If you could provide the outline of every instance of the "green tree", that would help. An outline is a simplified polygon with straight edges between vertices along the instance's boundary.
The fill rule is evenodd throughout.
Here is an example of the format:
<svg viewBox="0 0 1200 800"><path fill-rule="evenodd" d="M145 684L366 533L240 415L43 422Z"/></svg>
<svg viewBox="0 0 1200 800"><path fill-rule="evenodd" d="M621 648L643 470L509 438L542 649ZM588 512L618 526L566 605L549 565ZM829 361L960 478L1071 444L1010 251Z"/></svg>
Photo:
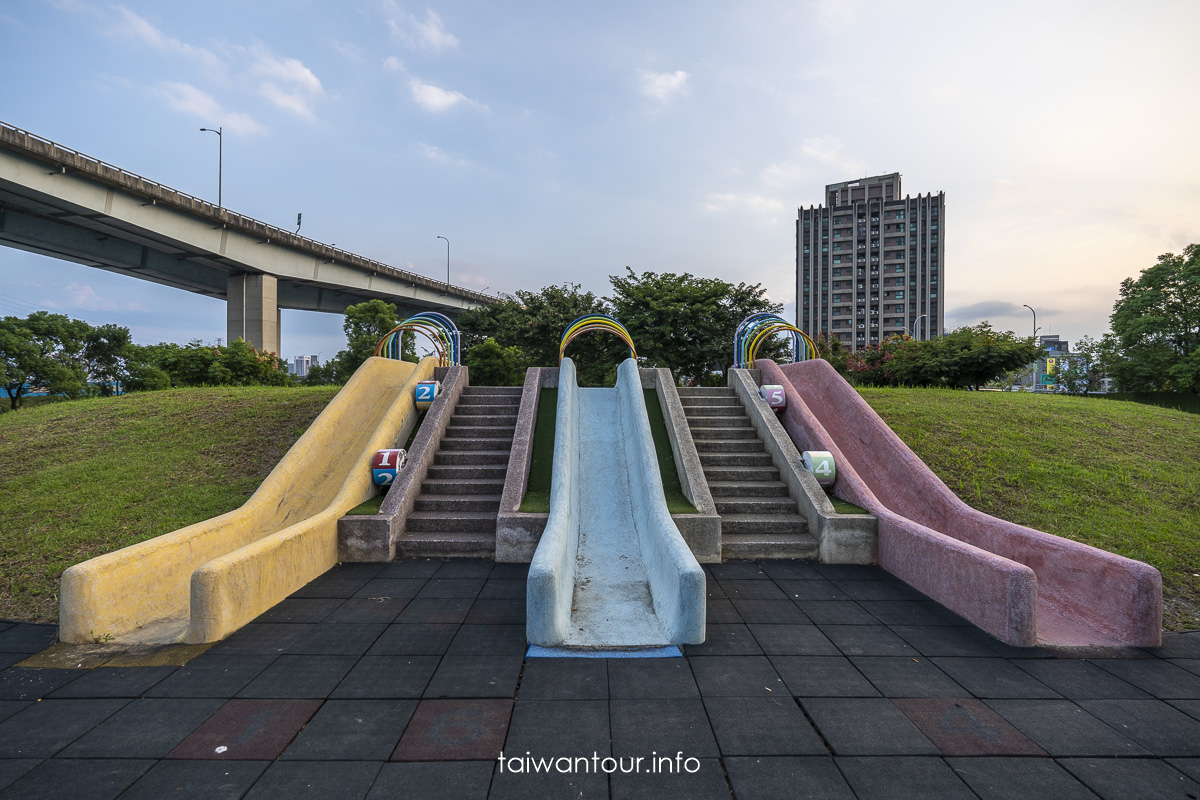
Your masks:
<svg viewBox="0 0 1200 800"><path fill-rule="evenodd" d="M976 326L960 328L943 337L927 340L917 340L899 336L890 337L877 345L859 350L848 358L848 370L854 382L861 385L890 386L941 386L978 389L1010 371L1036 360L1041 351L1032 337L1021 339L1011 332L997 332L985 321Z"/></svg>
<svg viewBox="0 0 1200 800"><path fill-rule="evenodd" d="M115 324L107 324L90 329L84 337L82 354L85 370L89 378L97 382L99 391L102 396L107 396L120 391L122 384L128 381L128 361L132 353L132 342L129 329Z"/></svg>
<svg viewBox="0 0 1200 800"><path fill-rule="evenodd" d="M523 385L525 370L523 354L519 347L511 346L503 349L494 339L490 338L469 348L464 354L464 363L469 369L470 378L473 385L488 386L518 386Z"/></svg>
<svg viewBox="0 0 1200 800"><path fill-rule="evenodd" d="M343 327L348 344L347 349L340 351L335 357L338 382L344 383L373 353L378 343L397 323L396 306L378 299L374 299L350 306L346 309ZM402 355L404 351L405 341L402 335ZM415 357L415 347L411 354Z"/></svg>
<svg viewBox="0 0 1200 800"><path fill-rule="evenodd" d="M850 353L839 339L830 337L824 334L820 334L813 340L817 347L817 353L818 357L827 361L841 375L846 379L849 375L848 360Z"/></svg>
<svg viewBox="0 0 1200 800"><path fill-rule="evenodd" d="M1106 343L1106 367L1121 391L1181 391L1200 392L1200 310L1200 244L1190 244L1178 255L1170 253L1159 256L1157 264L1143 271L1137 281L1127 277L1121 284L1119 297L1110 320L1115 339Z"/></svg>
<svg viewBox="0 0 1200 800"><path fill-rule="evenodd" d="M1102 389L1105 376L1103 361L1101 355L1102 343L1085 335L1076 341L1070 353L1058 359L1056 366L1056 381L1064 393L1083 395L1089 392L1096 392Z"/></svg>
<svg viewBox="0 0 1200 800"><path fill-rule="evenodd" d="M73 397L82 392L86 384L84 369L80 363L83 340L90 328L86 322L43 311L35 311L25 318L5 317L0 322L0 378L9 397L11 410L20 408L23 396L31 389L42 389L51 395L62 394Z"/></svg>
<svg viewBox="0 0 1200 800"><path fill-rule="evenodd" d="M732 365L735 330L739 323L750 314L761 312L779 313L783 307L771 302L760 285L732 284L715 278L702 278L686 274L644 272L639 275L626 266L626 276L609 276L614 292L610 300L615 310L615 315L629 331L639 354L649 366L670 368L677 382L689 378L700 384L722 384L724 372ZM781 334L759 348L758 355L778 360L790 354L791 338Z"/></svg>

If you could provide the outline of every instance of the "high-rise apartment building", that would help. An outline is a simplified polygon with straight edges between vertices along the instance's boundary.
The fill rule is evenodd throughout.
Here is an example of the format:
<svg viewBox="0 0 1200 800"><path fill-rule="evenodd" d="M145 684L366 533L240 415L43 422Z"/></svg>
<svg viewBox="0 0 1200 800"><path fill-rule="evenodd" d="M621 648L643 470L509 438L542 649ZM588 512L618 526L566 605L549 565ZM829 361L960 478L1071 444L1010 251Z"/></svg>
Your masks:
<svg viewBox="0 0 1200 800"><path fill-rule="evenodd" d="M892 335L908 332L923 340L941 334L944 328L944 253L945 193L901 198L901 174L893 173L825 186L825 205L799 209L796 228L797 326L814 338L825 335L854 350L875 344Z"/></svg>

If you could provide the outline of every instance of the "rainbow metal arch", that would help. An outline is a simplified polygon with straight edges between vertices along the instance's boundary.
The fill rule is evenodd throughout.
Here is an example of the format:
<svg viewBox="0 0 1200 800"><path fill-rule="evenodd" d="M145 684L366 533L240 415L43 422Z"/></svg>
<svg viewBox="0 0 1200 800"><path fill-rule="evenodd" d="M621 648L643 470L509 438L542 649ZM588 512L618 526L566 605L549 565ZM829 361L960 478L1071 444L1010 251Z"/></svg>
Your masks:
<svg viewBox="0 0 1200 800"><path fill-rule="evenodd" d="M765 340L778 333L787 331L792 333L793 343L793 362L818 357L816 345L809 336L777 315L767 312L760 312L747 317L739 324L734 337L734 368L752 368L758 348Z"/></svg>
<svg viewBox="0 0 1200 800"><path fill-rule="evenodd" d="M629 333L622 324L611 316L600 314L590 314L579 317L566 328L560 341L559 354L560 365L567 345L577 336L583 333L594 331L606 331L619 337L628 345L630 357L636 359L637 355L635 347Z"/></svg>
<svg viewBox="0 0 1200 800"><path fill-rule="evenodd" d="M458 366L461 362L461 335L453 321L444 315L437 312L422 312L403 321L385 335L379 342L374 351L374 355L399 360L401 359L401 336L404 331L410 330L422 333L432 342L441 366Z"/></svg>

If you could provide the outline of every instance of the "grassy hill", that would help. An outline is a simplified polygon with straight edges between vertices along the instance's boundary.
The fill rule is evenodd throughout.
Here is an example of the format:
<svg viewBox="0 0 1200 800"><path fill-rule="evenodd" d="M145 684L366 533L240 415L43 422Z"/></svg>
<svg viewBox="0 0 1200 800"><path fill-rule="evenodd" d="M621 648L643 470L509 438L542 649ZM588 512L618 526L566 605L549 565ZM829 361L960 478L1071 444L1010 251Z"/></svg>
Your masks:
<svg viewBox="0 0 1200 800"><path fill-rule="evenodd" d="M185 390L53 404L0 415L0 617L51 622L57 619L57 577L72 564L239 507L335 393L335 389L222 388ZM1163 572L1169 628L1200 628L1200 416L1148 406L1094 399L929 390L869 389L862 395L960 497L982 511L1151 563Z"/></svg>

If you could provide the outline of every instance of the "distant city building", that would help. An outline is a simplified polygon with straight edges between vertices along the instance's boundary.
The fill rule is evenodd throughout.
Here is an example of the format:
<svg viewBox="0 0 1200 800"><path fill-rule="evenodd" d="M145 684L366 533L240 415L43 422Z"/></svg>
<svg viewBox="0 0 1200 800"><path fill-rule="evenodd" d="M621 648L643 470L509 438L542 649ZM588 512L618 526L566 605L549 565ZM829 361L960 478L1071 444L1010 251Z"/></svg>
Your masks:
<svg viewBox="0 0 1200 800"><path fill-rule="evenodd" d="M823 334L854 350L877 343L891 335L915 332L916 338L926 339L944 332L944 249L945 193L901 198L901 174L890 173L825 186L825 205L799 209L796 227L797 326L814 338Z"/></svg>
<svg viewBox="0 0 1200 800"><path fill-rule="evenodd" d="M1073 360L1086 358L1081 354L1071 353L1068 340L1062 340L1059 335L1043 335L1038 337L1039 346L1047 351L1047 355L1030 366L1017 382L1017 388L1024 391L1055 392L1060 390L1057 378L1059 371ZM1111 379L1105 378L1103 391L1111 391Z"/></svg>
<svg viewBox="0 0 1200 800"><path fill-rule="evenodd" d="M300 378L305 378L311 368L320 366L319 355L303 355L294 357L293 364L291 364L288 371Z"/></svg>

